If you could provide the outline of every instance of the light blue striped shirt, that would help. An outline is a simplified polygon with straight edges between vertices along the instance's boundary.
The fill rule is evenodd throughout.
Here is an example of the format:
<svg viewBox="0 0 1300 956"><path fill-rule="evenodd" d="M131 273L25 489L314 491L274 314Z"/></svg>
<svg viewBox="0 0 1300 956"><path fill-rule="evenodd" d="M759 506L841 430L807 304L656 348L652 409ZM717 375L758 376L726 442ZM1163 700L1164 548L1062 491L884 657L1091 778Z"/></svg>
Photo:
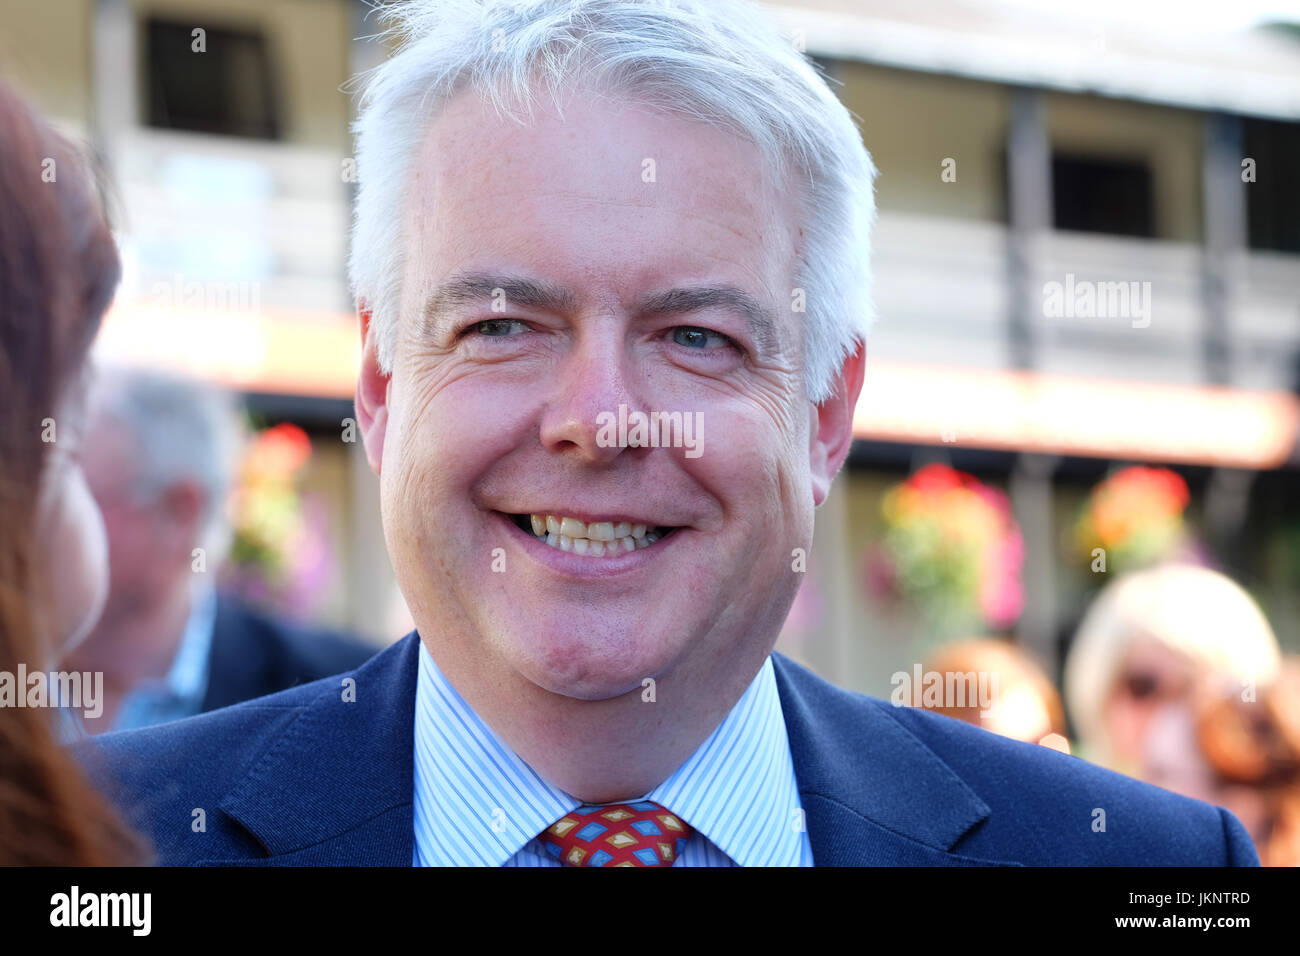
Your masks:
<svg viewBox="0 0 1300 956"><path fill-rule="evenodd" d="M414 728L414 866L562 866L545 852L538 835L583 803L547 782L511 750L468 705L442 673L422 643L420 653ZM672 775L642 798L661 804L696 830L674 866L811 866L813 861L770 656L744 694L716 729Z"/></svg>

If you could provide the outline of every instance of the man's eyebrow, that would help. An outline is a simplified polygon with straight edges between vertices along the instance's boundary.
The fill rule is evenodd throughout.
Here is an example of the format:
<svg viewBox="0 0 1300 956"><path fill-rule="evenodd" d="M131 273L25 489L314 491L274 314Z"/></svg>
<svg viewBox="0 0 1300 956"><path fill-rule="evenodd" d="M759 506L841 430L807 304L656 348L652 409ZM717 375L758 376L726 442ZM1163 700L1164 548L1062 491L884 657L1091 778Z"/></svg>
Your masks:
<svg viewBox="0 0 1300 956"><path fill-rule="evenodd" d="M761 352L771 351L777 344L776 323L772 312L751 294L734 285L677 288L652 295L643 301L638 310L641 314L658 315L678 315L706 309L717 308L733 310L744 316Z"/></svg>
<svg viewBox="0 0 1300 956"><path fill-rule="evenodd" d="M435 329L439 318L447 312L459 306L487 299L502 298L507 309L514 305L555 312L571 311L576 308L577 299L571 292L563 287L518 276L483 273L466 273L453 276L438 286L426 301L421 313L421 328L426 332Z"/></svg>
<svg viewBox="0 0 1300 956"><path fill-rule="evenodd" d="M483 273L466 273L453 276L439 285L426 301L421 314L422 331L433 331L440 317L458 306L503 296L507 309L512 305L554 312L576 311L578 304L577 296L563 286L518 276ZM636 307L635 312L642 315L682 315L701 310L718 308L733 310L744 316L761 352L771 351L778 344L775 317L757 298L736 286L720 285L716 286L681 287L650 295Z"/></svg>

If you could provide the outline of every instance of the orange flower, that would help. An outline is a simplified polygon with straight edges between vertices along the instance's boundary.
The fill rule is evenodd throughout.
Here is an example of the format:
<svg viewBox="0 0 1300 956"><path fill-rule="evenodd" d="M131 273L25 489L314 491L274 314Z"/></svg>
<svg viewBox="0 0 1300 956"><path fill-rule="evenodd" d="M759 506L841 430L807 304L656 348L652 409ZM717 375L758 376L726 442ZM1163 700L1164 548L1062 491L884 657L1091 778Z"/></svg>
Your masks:
<svg viewBox="0 0 1300 956"><path fill-rule="evenodd" d="M1131 545L1149 548L1160 542L1172 542L1180 533L1183 513L1191 498L1185 480L1171 469L1133 466L1116 471L1093 489L1076 530L1076 540L1085 554L1098 546L1123 550Z"/></svg>
<svg viewBox="0 0 1300 956"><path fill-rule="evenodd" d="M244 465L250 474L273 479L287 479L311 458L311 441L301 428L290 423L283 423L260 432L250 448Z"/></svg>

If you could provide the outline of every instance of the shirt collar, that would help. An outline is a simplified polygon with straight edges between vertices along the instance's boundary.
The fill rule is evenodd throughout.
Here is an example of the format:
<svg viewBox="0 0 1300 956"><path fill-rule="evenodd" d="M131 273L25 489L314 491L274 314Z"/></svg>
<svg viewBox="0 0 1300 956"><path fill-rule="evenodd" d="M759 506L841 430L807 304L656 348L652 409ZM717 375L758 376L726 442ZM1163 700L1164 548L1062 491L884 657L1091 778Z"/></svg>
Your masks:
<svg viewBox="0 0 1300 956"><path fill-rule="evenodd" d="M124 695L113 724L113 730L134 729L198 714L202 709L210 674L210 654L213 641L217 603L215 589L203 579L197 577L192 585L190 612L168 672L162 679L150 679L139 682Z"/></svg>
<svg viewBox="0 0 1300 956"><path fill-rule="evenodd" d="M721 723L676 772L647 795L647 799L663 805L707 837L739 866L800 866L804 836L803 813L771 659L769 655L748 688Z"/></svg>
<svg viewBox="0 0 1300 956"><path fill-rule="evenodd" d="M445 677L421 643L416 699L414 743L414 823L417 861L427 865L503 865L550 825L582 803L547 782L520 758L480 719ZM803 848L802 811L770 656L743 695L715 730L671 776L645 796L679 816L741 866L799 865Z"/></svg>
<svg viewBox="0 0 1300 956"><path fill-rule="evenodd" d="M548 783L521 759L480 719L442 673L421 641L416 696L414 740L414 823L417 860L429 866L501 866L555 821L582 803Z"/></svg>
<svg viewBox="0 0 1300 956"><path fill-rule="evenodd" d="M165 680L166 687L177 697L186 700L201 700L206 690L210 653L213 640L216 610L215 588L197 578L192 590L191 611L177 651Z"/></svg>

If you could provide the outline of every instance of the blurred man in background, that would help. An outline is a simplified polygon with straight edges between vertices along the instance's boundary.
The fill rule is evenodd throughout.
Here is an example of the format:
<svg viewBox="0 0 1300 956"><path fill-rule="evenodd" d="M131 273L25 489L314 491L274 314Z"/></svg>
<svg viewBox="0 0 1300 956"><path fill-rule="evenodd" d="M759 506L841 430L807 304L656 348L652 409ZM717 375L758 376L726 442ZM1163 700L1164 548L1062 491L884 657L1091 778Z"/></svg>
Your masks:
<svg viewBox="0 0 1300 956"><path fill-rule="evenodd" d="M84 463L92 493L103 511L109 544L111 589L100 623L69 660L72 669L104 672L103 715L80 721L88 733L147 726L197 714L354 668L376 649L351 638L309 630L272 619L216 591L215 577L232 538L224 508L239 450L240 433L230 397L194 382L152 372L115 370L101 374L92 399L93 421L84 443Z"/></svg>

